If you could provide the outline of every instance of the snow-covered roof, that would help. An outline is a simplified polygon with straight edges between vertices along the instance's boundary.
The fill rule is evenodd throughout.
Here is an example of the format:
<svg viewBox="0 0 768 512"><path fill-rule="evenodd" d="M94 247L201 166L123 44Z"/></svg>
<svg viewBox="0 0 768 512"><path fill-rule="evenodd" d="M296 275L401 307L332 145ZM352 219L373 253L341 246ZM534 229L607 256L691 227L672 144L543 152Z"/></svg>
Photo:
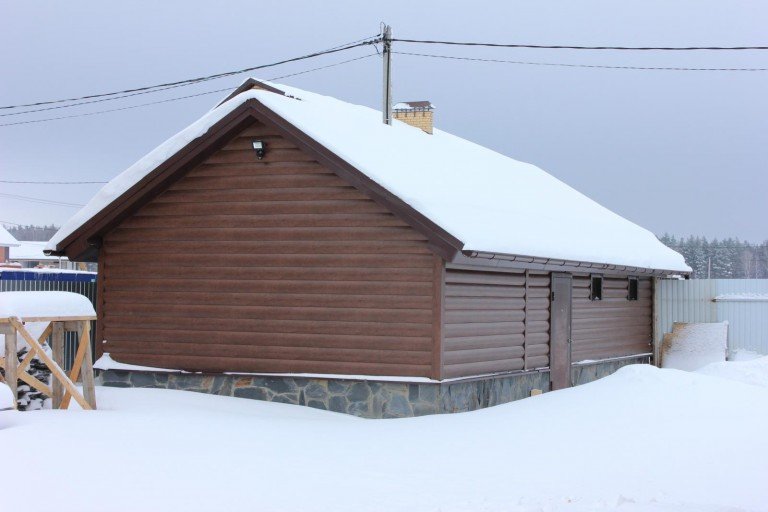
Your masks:
<svg viewBox="0 0 768 512"><path fill-rule="evenodd" d="M9 260L14 261L58 261L60 258L56 256L49 256L44 254L43 250L46 246L46 242L30 241L19 241L18 246L9 248Z"/></svg>
<svg viewBox="0 0 768 512"><path fill-rule="evenodd" d="M50 250L162 163L192 141L202 136L218 121L248 100L254 99L298 128L462 242L464 250L687 272L689 268L681 255L665 246L650 232L612 212L535 166L518 161L466 140L436 129L432 135L398 121L386 126L377 110L279 84L268 84L284 91L285 95L258 89L247 90L226 101L165 142L104 186L91 201L62 226L46 247Z"/></svg>
<svg viewBox="0 0 768 512"><path fill-rule="evenodd" d="M15 247L19 245L19 243L14 236L9 233L1 224L0 226L0 247Z"/></svg>

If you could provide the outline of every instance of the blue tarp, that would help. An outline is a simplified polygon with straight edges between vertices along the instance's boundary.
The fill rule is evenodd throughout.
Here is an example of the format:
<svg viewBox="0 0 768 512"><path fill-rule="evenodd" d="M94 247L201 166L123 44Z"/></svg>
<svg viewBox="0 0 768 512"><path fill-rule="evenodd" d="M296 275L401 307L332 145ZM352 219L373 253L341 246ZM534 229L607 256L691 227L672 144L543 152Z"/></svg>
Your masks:
<svg viewBox="0 0 768 512"><path fill-rule="evenodd" d="M96 282L96 273L90 272L58 272L49 270L43 271L35 271L34 269L24 270L6 270L0 270L0 280L11 281L44 281L67 282Z"/></svg>

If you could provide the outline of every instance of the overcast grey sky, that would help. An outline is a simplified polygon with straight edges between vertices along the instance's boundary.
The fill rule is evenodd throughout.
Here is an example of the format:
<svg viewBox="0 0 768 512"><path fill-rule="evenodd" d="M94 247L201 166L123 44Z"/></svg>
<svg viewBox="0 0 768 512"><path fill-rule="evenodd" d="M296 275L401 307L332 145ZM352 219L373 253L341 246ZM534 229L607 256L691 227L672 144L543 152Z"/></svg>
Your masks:
<svg viewBox="0 0 768 512"><path fill-rule="evenodd" d="M699 72L637 71L467 62L394 55L394 101L428 99L437 106L436 126L515 158L535 164L618 213L657 233L735 236L753 241L768 239L768 72ZM365 2L237 1L66 2L37 0L33 2L0 1L0 106L112 91L199 76L276 61L376 34L382 19L393 26L394 37L513 43L591 45L768 45L768 3L755 1L632 1ZM0 128L0 175L7 180L108 180L205 112L222 93L113 113ZM399 43L394 50L537 62L643 66L768 67L768 51L718 52L618 52L441 47ZM285 83L380 109L381 65L377 56L345 65L285 79ZM2 123L97 111L235 86L245 77L238 76L160 93L69 109L0 118ZM76 208L42 205L0 196L0 222L61 224ZM0 184L1 193L84 204L100 187ZM268 78L333 63L373 51L368 47L260 72L256 76Z"/></svg>

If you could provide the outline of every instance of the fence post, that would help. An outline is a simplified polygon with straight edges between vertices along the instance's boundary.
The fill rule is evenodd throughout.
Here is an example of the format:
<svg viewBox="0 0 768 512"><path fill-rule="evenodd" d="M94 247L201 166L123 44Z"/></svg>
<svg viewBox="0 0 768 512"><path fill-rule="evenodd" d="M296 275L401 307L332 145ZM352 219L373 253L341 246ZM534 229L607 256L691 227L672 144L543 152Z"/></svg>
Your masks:
<svg viewBox="0 0 768 512"><path fill-rule="evenodd" d="M52 337L52 358L56 364L63 368L64 366L64 323L57 321L53 322ZM59 380L54 378L52 381L52 405L53 409L59 409L61 405L64 393L64 389L63 385Z"/></svg>
<svg viewBox="0 0 768 512"><path fill-rule="evenodd" d="M5 376L6 382L12 393L14 400L14 406L18 398L17 391L18 377L17 370L18 366L17 345L17 336L16 331L9 323L4 331L5 335Z"/></svg>

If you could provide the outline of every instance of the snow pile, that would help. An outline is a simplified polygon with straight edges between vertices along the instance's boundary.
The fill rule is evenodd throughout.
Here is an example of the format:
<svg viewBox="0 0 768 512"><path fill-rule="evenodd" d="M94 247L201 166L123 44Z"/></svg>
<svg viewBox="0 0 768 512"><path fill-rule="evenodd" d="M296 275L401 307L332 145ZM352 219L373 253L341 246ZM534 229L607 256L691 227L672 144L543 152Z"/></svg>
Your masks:
<svg viewBox="0 0 768 512"><path fill-rule="evenodd" d="M46 247L51 250L86 221L96 215L159 165L189 143L203 135L218 121L247 100L256 100L288 121L463 242L464 250L468 250L661 269L686 272L690 271L681 255L663 245L652 233L608 210L535 166L517 161L471 142L438 130L432 136L397 120L390 126L382 123L380 113L376 110L278 84L269 84L286 92L286 96L263 90L251 90L241 93L214 109L167 141L108 183L88 204L63 225Z"/></svg>
<svg viewBox="0 0 768 512"><path fill-rule="evenodd" d="M15 474L34 474L48 486L34 497L36 509L69 512L250 510L254 509L289 511L519 511L580 512L703 511L766 510L768 463L768 392L763 388L697 374L638 365L624 368L612 376L590 384L471 413L392 420L368 420L296 406L158 389L98 389L100 411L45 411L32 414L0 412L0 442L13 465L0 465L0 479L10 481ZM6 493L3 507L12 510L28 509L29 497L24 493ZM67 460L67 471L27 456L31 438L37 451L51 460ZM94 471L94 457L82 457L84 451L97 456L110 471Z"/></svg>
<svg viewBox="0 0 768 512"><path fill-rule="evenodd" d="M762 355L754 351L746 349L740 348L734 350L729 353L728 360L731 361L747 361L763 357Z"/></svg>
<svg viewBox="0 0 768 512"><path fill-rule="evenodd" d="M18 292L6 292L0 293L0 318L17 317L21 318L40 317L84 317L95 316L95 311L89 299L82 295L70 292L52 291L22 291Z"/></svg>
<svg viewBox="0 0 768 512"><path fill-rule="evenodd" d="M14 398L12 393L10 389L4 382L0 382L0 411L7 409L12 409L14 406Z"/></svg>
<svg viewBox="0 0 768 512"><path fill-rule="evenodd" d="M717 323L674 323L672 334L665 334L662 349L662 367L690 371L696 370L708 364L716 362L723 362L726 358L728 321Z"/></svg>
<svg viewBox="0 0 768 512"><path fill-rule="evenodd" d="M713 363L698 369L696 373L734 380L745 383L768 388L768 356L755 359L739 361L733 361Z"/></svg>
<svg viewBox="0 0 768 512"><path fill-rule="evenodd" d="M181 372L181 370L168 369L155 367L152 367L123 363L116 361L112 358L108 352L105 352L93 365L93 369L104 370L119 370L140 371L163 372Z"/></svg>

